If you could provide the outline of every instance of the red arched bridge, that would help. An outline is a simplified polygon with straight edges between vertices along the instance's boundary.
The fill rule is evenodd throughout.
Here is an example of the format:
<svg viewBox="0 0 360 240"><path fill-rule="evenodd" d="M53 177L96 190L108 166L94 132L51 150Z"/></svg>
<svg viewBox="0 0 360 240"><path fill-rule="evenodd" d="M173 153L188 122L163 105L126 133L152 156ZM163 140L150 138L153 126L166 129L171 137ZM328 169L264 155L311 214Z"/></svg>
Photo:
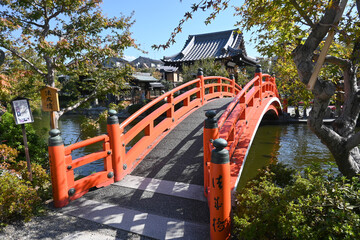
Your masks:
<svg viewBox="0 0 360 240"><path fill-rule="evenodd" d="M232 79L221 77L204 77L200 71L198 78L182 85L166 93L149 103L120 124L115 111L110 110L107 125L107 134L96 137L67 146L63 144L59 129L50 130L49 149L54 205L65 213L97 222L120 229L157 239L210 239L228 239L230 234L231 193L236 189L246 157L260 122L265 114L279 115L281 106L275 82L275 78L267 74L262 74L259 66L254 77L243 89ZM74 169L100 159L104 161L104 170L76 180L74 176ZM103 145L101 150L76 159L72 158L72 151L99 142ZM215 115L219 116L217 121Z"/></svg>

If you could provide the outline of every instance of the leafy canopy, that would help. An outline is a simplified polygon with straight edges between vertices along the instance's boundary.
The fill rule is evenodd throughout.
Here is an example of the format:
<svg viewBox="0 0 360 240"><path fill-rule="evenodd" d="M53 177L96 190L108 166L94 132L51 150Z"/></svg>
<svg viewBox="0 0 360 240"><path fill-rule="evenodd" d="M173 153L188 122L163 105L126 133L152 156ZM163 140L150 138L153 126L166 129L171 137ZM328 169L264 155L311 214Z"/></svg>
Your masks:
<svg viewBox="0 0 360 240"><path fill-rule="evenodd" d="M0 2L0 46L15 56L35 73L40 75L45 83L54 87L63 87L56 84L56 75L65 74L70 76L72 82L78 81L81 76L93 79L97 84L88 89L91 97L108 92L117 92L124 84L125 78L131 70L127 67L122 69L108 70L101 65L108 57L122 57L124 48L133 47L138 48L129 30L133 23L132 16L127 17L123 16L110 18L104 15L100 7L102 0L31 0L5 0ZM23 54L32 50L34 57ZM78 106L73 101L73 107ZM89 99L84 99L79 102L83 102Z"/></svg>

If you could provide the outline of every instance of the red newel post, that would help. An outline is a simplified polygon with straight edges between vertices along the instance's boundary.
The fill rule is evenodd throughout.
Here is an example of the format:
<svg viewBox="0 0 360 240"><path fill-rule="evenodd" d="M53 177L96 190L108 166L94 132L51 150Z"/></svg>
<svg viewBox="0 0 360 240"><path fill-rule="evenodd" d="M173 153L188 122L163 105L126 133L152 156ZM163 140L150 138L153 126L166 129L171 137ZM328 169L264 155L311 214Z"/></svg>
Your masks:
<svg viewBox="0 0 360 240"><path fill-rule="evenodd" d="M230 76L230 80L231 78L232 80L231 84L232 88L231 92L233 95L234 98L236 94L235 87L235 78L234 74L231 74Z"/></svg>
<svg viewBox="0 0 360 240"><path fill-rule="evenodd" d="M201 101L201 105L204 105L205 97L205 86L203 73L203 69L201 68L198 69L197 77L200 78L200 93Z"/></svg>
<svg viewBox="0 0 360 240"><path fill-rule="evenodd" d="M50 170L52 182L52 186L54 205L57 208L66 206L69 202L69 196L68 191L66 171L65 154L65 150L64 146L63 141L60 135L61 132L57 129L53 129L49 131L50 136L48 142L48 148L50 164Z"/></svg>
<svg viewBox="0 0 360 240"><path fill-rule="evenodd" d="M121 157L121 135L122 133L119 124L117 113L115 110L109 110L109 116L107 120L107 129L110 140L110 146L112 153L112 163L114 171L114 180L115 182L120 181L123 176L122 177L123 165L123 160Z"/></svg>
<svg viewBox="0 0 360 240"><path fill-rule="evenodd" d="M209 204L210 214L210 238L214 240L230 239L231 221L231 197L230 174L230 167L229 152L225 148L228 144L226 140L219 138L214 141L213 144L215 148L212 152L211 156L210 173L211 177L210 182Z"/></svg>
<svg viewBox="0 0 360 240"><path fill-rule="evenodd" d="M258 97L261 99L262 98L261 93L262 95L262 72L261 65L256 65L255 76L255 77L259 76L259 80L253 85L258 86L259 86L259 93Z"/></svg>
<svg viewBox="0 0 360 240"><path fill-rule="evenodd" d="M220 136L219 135L217 120L213 118L216 116L216 112L214 110L210 110L205 113L205 115L207 118L204 122L203 142L204 158L203 166L204 168L204 195L208 198L209 178L210 165L211 157L211 145L210 141L211 141L218 138Z"/></svg>

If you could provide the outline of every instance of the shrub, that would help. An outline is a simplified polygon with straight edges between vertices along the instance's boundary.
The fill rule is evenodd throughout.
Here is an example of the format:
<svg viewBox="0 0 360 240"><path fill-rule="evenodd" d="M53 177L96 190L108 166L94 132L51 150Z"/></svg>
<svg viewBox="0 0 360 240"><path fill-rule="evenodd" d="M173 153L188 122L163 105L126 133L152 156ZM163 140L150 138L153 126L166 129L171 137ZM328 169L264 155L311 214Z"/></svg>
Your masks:
<svg viewBox="0 0 360 240"><path fill-rule="evenodd" d="M20 174L22 179L23 179L27 182L29 186L33 187L37 191L37 195L44 201L45 201L51 198L51 194L52 194L50 186L51 186L51 179L49 174L47 174L45 169L40 166L40 165L35 163L31 163L32 175L32 180L30 183L29 177L29 173L27 167L27 163L24 161L19 162L15 167L14 165L14 170Z"/></svg>
<svg viewBox="0 0 360 240"><path fill-rule="evenodd" d="M22 133L21 126L15 124L13 115L7 112L2 116L0 123L0 143L5 143L6 145L15 149L19 152L17 159L17 161L26 160L25 153L25 149L23 143L23 138ZM27 137L31 161L39 164L48 169L49 163L47 155L47 145L36 133L31 124L26 124L25 126Z"/></svg>
<svg viewBox="0 0 360 240"><path fill-rule="evenodd" d="M4 144L0 144L0 162L5 162L11 164L15 163L18 155L18 151L17 150L10 147Z"/></svg>
<svg viewBox="0 0 360 240"><path fill-rule="evenodd" d="M350 180L343 177L337 177L331 168L323 169L318 166L307 167L302 173L287 169L281 165L272 165L261 172L257 178L249 182L246 187L237 194L233 220L233 236L237 239L359 239L360 235L360 218L359 214L360 200L360 186L358 177Z"/></svg>
<svg viewBox="0 0 360 240"><path fill-rule="evenodd" d="M17 150L3 144L0 147L0 227L12 221L22 219L29 220L31 216L39 210L42 202L50 198L51 196L50 177L46 172L39 164L33 163L31 164L32 172L32 182L29 181L29 173L27 167L27 163L24 161L17 161Z"/></svg>
<svg viewBox="0 0 360 240"><path fill-rule="evenodd" d="M6 171L2 171L0 178L0 224L3 225L12 221L21 219L28 220L31 218L41 204L41 198L37 194L35 189L29 186L25 180L21 179L16 175Z"/></svg>

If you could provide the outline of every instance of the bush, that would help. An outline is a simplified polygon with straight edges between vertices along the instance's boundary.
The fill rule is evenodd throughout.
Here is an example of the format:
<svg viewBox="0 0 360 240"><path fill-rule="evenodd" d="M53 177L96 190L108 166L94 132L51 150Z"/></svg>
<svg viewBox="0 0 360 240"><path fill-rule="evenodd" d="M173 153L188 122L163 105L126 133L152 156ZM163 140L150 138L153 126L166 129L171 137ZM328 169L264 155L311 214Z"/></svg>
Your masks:
<svg viewBox="0 0 360 240"><path fill-rule="evenodd" d="M50 177L46 172L39 164L33 163L31 164L32 170L32 182L29 181L29 173L27 169L27 163L24 161L17 161L17 156L18 152L14 149L4 144L0 145L0 227L12 221L22 219L29 220L32 215L41 209L41 202L51 198Z"/></svg>
<svg viewBox="0 0 360 240"><path fill-rule="evenodd" d="M29 220L38 209L41 204L41 198L37 194L36 190L28 185L28 183L14 174L8 171L2 170L0 178L0 220L1 226L12 221L22 219Z"/></svg>
<svg viewBox="0 0 360 240"><path fill-rule="evenodd" d="M233 220L233 236L237 239L359 239L360 235L360 213L359 209L360 205L360 186L358 177L350 180L343 177L337 177L331 168L323 169L318 166L314 166L307 168L301 173L287 169L282 165L272 165L261 172L257 178L249 182L246 187L237 194Z"/></svg>
<svg viewBox="0 0 360 240"><path fill-rule="evenodd" d="M2 116L0 123L0 143L4 143L9 146L15 149L19 152L17 159L17 161L26 160L25 153L25 149L24 147L21 126L15 124L13 115L7 112ZM30 157L32 162L37 163L41 165L47 169L49 165L47 154L47 145L36 133L31 124L25 124L26 131L28 143Z"/></svg>
<svg viewBox="0 0 360 240"><path fill-rule="evenodd" d="M44 201L50 199L52 194L51 189L51 179L49 174L47 174L46 170L40 166L41 165L35 163L31 163L32 175L32 180L30 183L29 177L29 173L27 168L27 164L25 161L21 161L14 166L14 170L22 176L20 177L26 181L27 181L28 185L32 187L37 190L37 195Z"/></svg>

